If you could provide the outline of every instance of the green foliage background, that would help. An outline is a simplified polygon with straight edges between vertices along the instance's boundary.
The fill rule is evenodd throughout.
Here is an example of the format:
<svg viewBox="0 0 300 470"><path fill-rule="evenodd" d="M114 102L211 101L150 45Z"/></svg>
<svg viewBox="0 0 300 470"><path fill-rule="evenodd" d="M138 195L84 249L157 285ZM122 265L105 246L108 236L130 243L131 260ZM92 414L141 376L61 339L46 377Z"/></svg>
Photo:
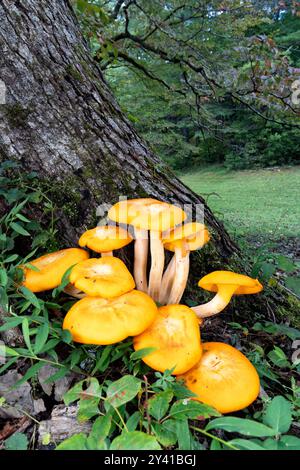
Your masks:
<svg viewBox="0 0 300 470"><path fill-rule="evenodd" d="M159 155L176 170L186 170L192 167L220 162L230 169L241 169L295 164L299 161L300 141L300 129L299 108L291 103L291 84L300 75L300 12L296 2L251 1L243 2L236 0L220 2L203 0L199 2L189 0L185 2L156 0L152 2L141 0L126 1L116 13L116 2L77 0L75 4L85 32L96 59L103 70L122 108L139 131Z"/></svg>

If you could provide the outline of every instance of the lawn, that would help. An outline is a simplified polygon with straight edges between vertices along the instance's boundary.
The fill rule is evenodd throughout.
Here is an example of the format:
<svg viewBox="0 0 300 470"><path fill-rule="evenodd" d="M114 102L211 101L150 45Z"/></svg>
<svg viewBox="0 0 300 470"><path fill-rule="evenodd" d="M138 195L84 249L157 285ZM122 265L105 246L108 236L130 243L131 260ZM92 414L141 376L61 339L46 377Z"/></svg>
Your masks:
<svg viewBox="0 0 300 470"><path fill-rule="evenodd" d="M265 169L252 171L240 171L230 172L221 167L212 167L179 176L181 180L197 193L202 195L206 200L211 208L231 233L239 237L243 236L250 239L257 237L264 241L282 242L283 239L300 237L300 166L295 167L275 169Z"/></svg>

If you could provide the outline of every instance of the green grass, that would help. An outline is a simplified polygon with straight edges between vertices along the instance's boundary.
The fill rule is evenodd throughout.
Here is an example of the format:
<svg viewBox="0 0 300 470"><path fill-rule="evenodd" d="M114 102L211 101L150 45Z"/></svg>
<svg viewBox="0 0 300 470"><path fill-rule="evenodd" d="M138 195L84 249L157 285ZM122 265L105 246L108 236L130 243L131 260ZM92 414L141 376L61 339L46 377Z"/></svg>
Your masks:
<svg viewBox="0 0 300 470"><path fill-rule="evenodd" d="M222 220L229 231L237 236L243 236L251 238L257 237L272 241L279 241L284 237L300 237L300 166L268 170L264 169L258 170L229 172L221 167L211 167L185 174L180 176L181 180L194 191L204 197L217 217Z"/></svg>

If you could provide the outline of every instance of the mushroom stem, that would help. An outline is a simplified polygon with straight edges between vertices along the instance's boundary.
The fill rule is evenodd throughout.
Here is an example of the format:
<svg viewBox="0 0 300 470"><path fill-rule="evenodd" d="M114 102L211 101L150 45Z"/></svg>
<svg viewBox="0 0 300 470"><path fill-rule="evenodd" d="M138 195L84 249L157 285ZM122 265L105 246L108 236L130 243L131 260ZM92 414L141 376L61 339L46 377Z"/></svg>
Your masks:
<svg viewBox="0 0 300 470"><path fill-rule="evenodd" d="M171 290L170 295L167 301L169 305L172 304L178 304L180 301L184 292L187 283L189 272L189 251L183 250L180 248L175 248L175 277L173 278L173 282Z"/></svg>
<svg viewBox="0 0 300 470"><path fill-rule="evenodd" d="M101 253L101 257L104 257L113 256L113 251L108 251L110 252L103 252Z"/></svg>
<svg viewBox="0 0 300 470"><path fill-rule="evenodd" d="M134 228L135 241L134 244L134 277L136 285L136 289L147 293L147 272L148 246L148 234L147 230L145 230Z"/></svg>
<svg viewBox="0 0 300 470"><path fill-rule="evenodd" d="M172 282L175 275L175 255L173 255L171 260L168 265L163 275L159 296L159 303L163 305L166 304L167 301L169 297L172 286Z"/></svg>
<svg viewBox="0 0 300 470"><path fill-rule="evenodd" d="M204 304L195 307L191 307L198 317L199 318L203 318L212 316L221 312L228 305L230 301L232 296L236 290L238 286L229 284L225 285L226 284L219 286L218 291L214 298L210 301Z"/></svg>
<svg viewBox="0 0 300 470"><path fill-rule="evenodd" d="M164 257L165 259L164 250L164 246L161 239L161 232L152 230L150 232L150 240L151 262L151 267L150 271L149 278L148 294L152 297L154 301L158 301L162 278L164 266Z"/></svg>
<svg viewBox="0 0 300 470"><path fill-rule="evenodd" d="M63 293L64 292L69 295L75 298L81 299L86 296L86 294L80 290L78 289L70 283L63 289Z"/></svg>

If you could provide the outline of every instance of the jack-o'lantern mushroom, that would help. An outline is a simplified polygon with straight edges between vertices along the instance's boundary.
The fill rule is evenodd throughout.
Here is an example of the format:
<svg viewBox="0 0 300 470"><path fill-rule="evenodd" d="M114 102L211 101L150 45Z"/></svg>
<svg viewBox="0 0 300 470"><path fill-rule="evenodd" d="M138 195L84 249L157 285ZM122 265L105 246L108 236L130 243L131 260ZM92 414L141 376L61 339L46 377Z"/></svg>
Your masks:
<svg viewBox="0 0 300 470"><path fill-rule="evenodd" d="M202 357L196 365L178 379L183 379L187 388L197 395L195 399L212 406L222 413L229 413L243 409L250 405L257 397L259 393L260 385L259 377L256 370L249 360L239 351L235 348L227 344L218 342L210 342L206 343L202 343L203 351Z"/></svg>
<svg viewBox="0 0 300 470"><path fill-rule="evenodd" d="M166 238L163 238L164 248L175 253L174 254L164 274L161 286L159 300L161 304L167 303L170 304L178 304L180 301L184 292L187 283L189 272L189 268L190 252L201 248L209 241L210 237L209 233L204 224L193 222L191 222L175 228L169 232Z"/></svg>
<svg viewBox="0 0 300 470"><path fill-rule="evenodd" d="M105 226L98 226L85 232L80 238L78 243L82 247L87 247L95 252L99 253L103 256L113 256L113 251L124 247L130 243L131 243L132 239L131 235L127 231L121 227L116 226L107 225Z"/></svg>
<svg viewBox="0 0 300 470"><path fill-rule="evenodd" d="M211 292L217 292L213 299L206 303L192 308L199 318L205 318L220 313L229 303L233 295L237 295L254 294L259 292L264 288L258 280L245 275L239 274L229 271L215 271L205 276L199 281L198 285L204 289Z"/></svg>
<svg viewBox="0 0 300 470"><path fill-rule="evenodd" d="M91 258L77 264L72 270L70 274L70 282L76 288L90 296L100 296L106 298L110 298L119 296L134 289L135 287L135 283L133 278L123 261L118 258L111 256L107 257L101 258Z"/></svg>
<svg viewBox="0 0 300 470"><path fill-rule="evenodd" d="M183 222L187 217L184 211L175 205L149 198L136 199L120 201L111 208L108 213L109 218L116 222L134 226L135 241L134 258L134 276L136 284L138 290L147 291L147 267L148 245L148 230L150 233L151 266L149 276L148 294L156 301L158 301L160 287L164 266L164 247L162 241L162 232L170 229Z"/></svg>
<svg viewBox="0 0 300 470"><path fill-rule="evenodd" d="M151 325L157 314L157 307L154 301L146 294L137 290L133 290L118 297L107 299L100 297L86 297L74 304L68 312L63 323L63 329L69 330L74 341L84 344L107 345L116 343L123 340L129 336L134 336L139 334Z"/></svg>
<svg viewBox="0 0 300 470"><path fill-rule="evenodd" d="M33 292L40 292L53 289L59 286L66 271L72 266L89 258L88 252L82 249L76 248L69 248L47 254L34 260L30 261L30 266L31 265L38 270L35 270L25 266L20 266L24 273L23 285Z"/></svg>
<svg viewBox="0 0 300 470"><path fill-rule="evenodd" d="M161 372L174 368L172 373L175 375L182 374L194 366L199 360L202 353L199 326L197 318L193 311L188 307L184 305L170 305L158 308L158 313L154 321L147 330L134 338L134 349L137 351L146 348L154 348L155 350L144 356L142 360L150 367Z"/></svg>

